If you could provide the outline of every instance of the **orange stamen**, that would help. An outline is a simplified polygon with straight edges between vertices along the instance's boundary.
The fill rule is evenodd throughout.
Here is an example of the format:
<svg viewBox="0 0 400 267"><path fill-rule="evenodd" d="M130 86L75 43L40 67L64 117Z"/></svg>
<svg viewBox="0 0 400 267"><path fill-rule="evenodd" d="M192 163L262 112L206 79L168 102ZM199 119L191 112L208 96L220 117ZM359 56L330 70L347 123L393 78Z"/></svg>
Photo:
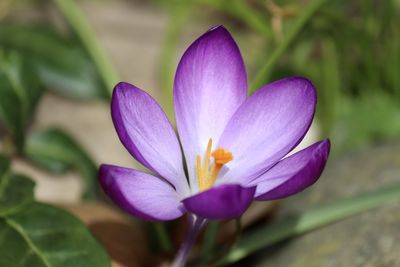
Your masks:
<svg viewBox="0 0 400 267"><path fill-rule="evenodd" d="M232 153L227 150L220 148L216 149L213 153L211 153L212 143L212 139L210 139L208 143L204 158L205 158L203 167L201 163L201 158L198 154L196 158L197 162L197 170L199 189L203 191L211 187L215 182L222 167L233 159ZM210 169L210 163L211 155L215 160Z"/></svg>

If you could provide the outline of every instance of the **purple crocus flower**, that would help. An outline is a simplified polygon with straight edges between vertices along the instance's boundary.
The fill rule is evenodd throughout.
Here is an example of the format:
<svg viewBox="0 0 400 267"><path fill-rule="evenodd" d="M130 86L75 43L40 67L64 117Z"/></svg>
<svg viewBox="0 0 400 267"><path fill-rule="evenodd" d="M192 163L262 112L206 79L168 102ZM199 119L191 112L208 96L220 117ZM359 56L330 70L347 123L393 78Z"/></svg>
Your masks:
<svg viewBox="0 0 400 267"><path fill-rule="evenodd" d="M130 214L145 220L160 221L176 219L186 213L190 213L191 233L174 265L181 267L194 240L194 235L208 219L230 219L240 217L253 200L271 200L286 197L301 191L315 182L321 175L328 157L330 146L329 140L320 141L290 156L284 157L299 144L310 127L314 115L316 103L316 90L309 80L299 77L286 78L266 85L251 95L247 97L247 78L244 64L238 47L228 31L222 25L211 29L199 38L187 49L178 66L174 84L174 105L178 136L162 109L152 97L137 87L124 82L117 84L113 92L111 108L113 121L120 140L133 157L150 170L152 174L128 168L106 165L100 166L100 182L104 190L113 201Z"/></svg>

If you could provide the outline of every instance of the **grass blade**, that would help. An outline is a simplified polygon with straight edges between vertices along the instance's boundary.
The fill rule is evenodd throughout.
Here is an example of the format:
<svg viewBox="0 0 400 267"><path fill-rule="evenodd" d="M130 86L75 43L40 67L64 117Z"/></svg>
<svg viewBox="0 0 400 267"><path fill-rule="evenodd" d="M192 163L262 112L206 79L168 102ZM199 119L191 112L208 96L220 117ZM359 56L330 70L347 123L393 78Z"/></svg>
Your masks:
<svg viewBox="0 0 400 267"><path fill-rule="evenodd" d="M259 88L264 84L271 72L271 69L283 54L296 38L306 24L312 17L315 13L327 0L312 0L300 15L294 24L286 35L282 42L276 48L271 55L269 55L265 65L263 65L259 72L256 75L251 88L250 87L250 91L253 92Z"/></svg>
<svg viewBox="0 0 400 267"><path fill-rule="evenodd" d="M82 42L85 48L95 64L105 84L111 95L112 90L116 83L120 81L118 73L109 59L105 52L103 48L100 44L96 35L92 28L89 24L83 13L77 4L75 0L54 0L54 2L60 11L68 22L70 26Z"/></svg>

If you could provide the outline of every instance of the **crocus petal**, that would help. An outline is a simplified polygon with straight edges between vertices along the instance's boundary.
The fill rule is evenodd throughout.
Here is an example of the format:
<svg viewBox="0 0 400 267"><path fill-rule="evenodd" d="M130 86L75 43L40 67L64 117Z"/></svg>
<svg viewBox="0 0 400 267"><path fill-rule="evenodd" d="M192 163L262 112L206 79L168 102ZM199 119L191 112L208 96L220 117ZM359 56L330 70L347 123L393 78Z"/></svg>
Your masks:
<svg viewBox="0 0 400 267"><path fill-rule="evenodd" d="M232 219L241 216L251 203L255 193L256 187L245 187L235 184L224 184L226 185L217 186L190 197L183 200L184 205L187 210L203 218L212 219Z"/></svg>
<svg viewBox="0 0 400 267"><path fill-rule="evenodd" d="M215 145L232 114L246 98L247 84L247 79L244 64L239 49L228 31L224 27L220 26L208 31L198 39L187 49L180 62L177 69L174 86L174 101L177 126L187 163L192 188L198 187L195 175L196 165L196 155L204 155L209 138L213 139Z"/></svg>
<svg viewBox="0 0 400 267"><path fill-rule="evenodd" d="M282 198L292 195L301 191L308 187L317 181L321 174L325 166L329 154L330 144L329 140L324 140L310 146L307 148L294 154L289 157L282 160L262 176L250 183L257 186L256 195L256 200L270 200Z"/></svg>
<svg viewBox="0 0 400 267"><path fill-rule="evenodd" d="M128 83L119 83L114 90L112 98L112 118L119 137L121 141L132 156L149 169L163 177L173 184L177 188L178 192L184 194L188 191L188 187L184 173L181 149L176 135L172 127L165 114L157 103L150 95L136 87Z"/></svg>
<svg viewBox="0 0 400 267"><path fill-rule="evenodd" d="M309 128L312 121L315 110L316 98L316 92L311 82L303 78L295 77L280 80L267 85L256 92L245 101L234 114L223 133L220 140L219 146L231 151L234 159L226 165L225 181L236 183L246 184L253 179L259 176L268 169L275 164L299 143Z"/></svg>
<svg viewBox="0 0 400 267"><path fill-rule="evenodd" d="M185 210L174 188L168 183L160 178L154 176L143 172L131 169L109 165L101 165L99 172L100 184L107 195L119 206L128 213L145 220L159 221L172 220L181 216Z"/></svg>

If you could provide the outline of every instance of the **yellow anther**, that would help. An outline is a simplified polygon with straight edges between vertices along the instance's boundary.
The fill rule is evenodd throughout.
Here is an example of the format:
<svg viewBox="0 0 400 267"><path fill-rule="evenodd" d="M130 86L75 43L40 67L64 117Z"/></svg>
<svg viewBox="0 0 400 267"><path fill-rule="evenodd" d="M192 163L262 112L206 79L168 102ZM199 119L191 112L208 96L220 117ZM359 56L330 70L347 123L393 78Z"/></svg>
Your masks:
<svg viewBox="0 0 400 267"><path fill-rule="evenodd" d="M208 143L205 155L205 160L203 168L203 179L205 178L206 180L209 175L209 168L211 155L212 143L212 139L210 138L208 142ZM207 180L202 182L206 182L207 185Z"/></svg>
<svg viewBox="0 0 400 267"><path fill-rule="evenodd" d="M204 158L205 158L203 166L202 167L200 154L196 156L197 163L197 172L199 188L202 192L203 191L211 187L215 182L221 169L222 169L223 165L233 160L233 156L231 152L222 148L218 148L211 154L212 144L212 139L209 140ZM211 155L215 160L210 169L210 165Z"/></svg>
<svg viewBox="0 0 400 267"><path fill-rule="evenodd" d="M201 158L198 154L196 158L197 160L197 172L199 187L201 190L203 187L203 182L202 180L203 174L201 166Z"/></svg>

